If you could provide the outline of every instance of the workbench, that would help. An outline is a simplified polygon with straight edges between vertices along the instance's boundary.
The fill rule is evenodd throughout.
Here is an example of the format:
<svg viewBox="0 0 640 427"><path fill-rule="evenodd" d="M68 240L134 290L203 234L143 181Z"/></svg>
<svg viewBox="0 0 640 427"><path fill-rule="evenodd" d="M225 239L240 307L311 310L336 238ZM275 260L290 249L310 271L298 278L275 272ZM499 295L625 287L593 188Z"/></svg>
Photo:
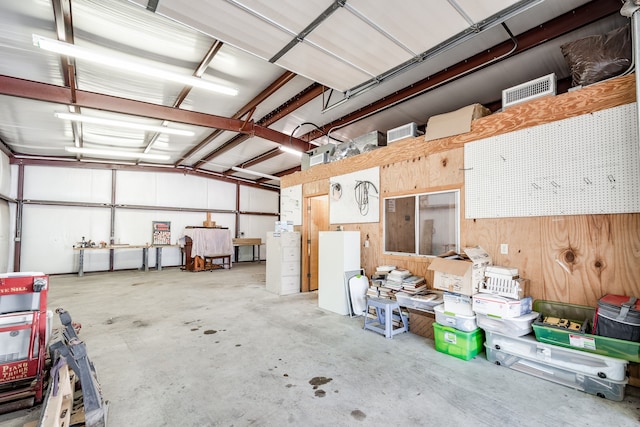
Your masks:
<svg viewBox="0 0 640 427"><path fill-rule="evenodd" d="M239 246L252 246L252 261L256 261L260 262L260 247L262 244L262 240L259 238L234 238L232 240L234 248L234 256L235 262L238 262L239 250ZM256 256L256 246L257 248L257 259Z"/></svg>
<svg viewBox="0 0 640 427"><path fill-rule="evenodd" d="M113 251L123 249L142 249L142 265L139 270L149 271L148 252L150 248L155 248L156 252L156 263L155 267L159 272L162 268L162 264L161 260L162 256L162 248L176 246L178 245L108 245L103 247L98 246L94 247L75 247L72 249L79 251L79 265L78 276L84 276L84 259L85 251L93 251L106 250Z"/></svg>

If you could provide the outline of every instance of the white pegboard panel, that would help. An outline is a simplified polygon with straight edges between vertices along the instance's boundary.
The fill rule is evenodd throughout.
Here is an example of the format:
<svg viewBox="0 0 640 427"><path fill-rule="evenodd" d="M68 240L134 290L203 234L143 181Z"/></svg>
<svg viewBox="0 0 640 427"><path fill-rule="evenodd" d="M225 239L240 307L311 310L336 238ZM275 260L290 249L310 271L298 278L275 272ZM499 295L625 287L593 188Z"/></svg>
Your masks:
<svg viewBox="0 0 640 427"><path fill-rule="evenodd" d="M639 153L636 103L626 105L521 130L465 144L464 153L466 218L491 218L640 212L640 157Z"/></svg>

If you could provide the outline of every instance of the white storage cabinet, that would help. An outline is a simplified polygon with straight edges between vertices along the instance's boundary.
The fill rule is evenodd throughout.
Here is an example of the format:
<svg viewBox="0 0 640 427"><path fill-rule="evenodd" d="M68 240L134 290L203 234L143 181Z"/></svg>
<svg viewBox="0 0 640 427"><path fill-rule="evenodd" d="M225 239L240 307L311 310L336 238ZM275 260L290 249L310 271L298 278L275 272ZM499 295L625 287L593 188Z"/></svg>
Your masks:
<svg viewBox="0 0 640 427"><path fill-rule="evenodd" d="M358 270L361 268L360 261L360 231L319 231L318 288L318 307L342 315L351 314L347 298L345 279L345 272Z"/></svg>
<svg viewBox="0 0 640 427"><path fill-rule="evenodd" d="M300 292L300 283L301 237L300 232L279 232L281 233L268 232L266 242L266 289L271 292L281 295L288 295Z"/></svg>

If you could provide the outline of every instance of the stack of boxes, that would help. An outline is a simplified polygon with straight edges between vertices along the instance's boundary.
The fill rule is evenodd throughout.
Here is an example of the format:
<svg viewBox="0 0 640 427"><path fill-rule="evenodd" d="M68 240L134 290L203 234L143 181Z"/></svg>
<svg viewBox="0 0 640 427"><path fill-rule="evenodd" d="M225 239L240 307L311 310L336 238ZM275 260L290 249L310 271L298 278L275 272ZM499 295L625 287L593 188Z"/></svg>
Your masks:
<svg viewBox="0 0 640 427"><path fill-rule="evenodd" d="M510 336L521 336L532 332L531 324L536 319L538 314L532 311L532 298L526 295L528 288L528 280L520 278L517 269L492 265L485 268L485 279L479 283L478 292L473 297L473 309L478 317L478 323L481 328Z"/></svg>
<svg viewBox="0 0 640 427"><path fill-rule="evenodd" d="M491 257L479 247L465 248L463 254L433 260L429 267L434 273L434 288L444 290L443 304L435 307L436 321L433 325L436 350L467 361L485 349L487 361L585 392L616 401L623 400L629 362L640 362L640 302L634 298L615 296L604 296L599 303L598 315L595 308L557 302L538 300L534 302L528 294L528 280L520 278L517 269L492 265ZM600 335L594 321L605 322L606 336ZM624 313L624 320L619 320Z"/></svg>
<svg viewBox="0 0 640 427"><path fill-rule="evenodd" d="M435 307L436 321L433 326L435 346L436 350L464 360L470 360L482 351L484 339L483 330L477 326L476 316L473 311L472 298L479 286L479 282L483 279L485 268L491 264L491 257L481 247L465 248L464 255L444 258L435 258L428 268L434 272L434 288L444 290L443 304Z"/></svg>

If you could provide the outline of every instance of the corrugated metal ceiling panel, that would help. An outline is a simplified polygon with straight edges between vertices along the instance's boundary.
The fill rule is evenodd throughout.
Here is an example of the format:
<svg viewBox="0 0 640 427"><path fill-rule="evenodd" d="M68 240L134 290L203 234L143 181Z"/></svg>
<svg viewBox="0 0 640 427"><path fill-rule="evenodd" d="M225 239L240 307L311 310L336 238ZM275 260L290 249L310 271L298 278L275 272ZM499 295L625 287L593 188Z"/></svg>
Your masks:
<svg viewBox="0 0 640 427"><path fill-rule="evenodd" d="M9 1L3 3L2 12L2 25L0 25L0 52L2 59L0 63L0 74L18 77L36 81L59 85L64 84L60 72L60 64L57 56L53 57L43 56L39 50L32 44L32 34L37 32L49 37L55 37L55 25L51 11L51 5L46 2L39 2L35 3L19 1Z"/></svg>

